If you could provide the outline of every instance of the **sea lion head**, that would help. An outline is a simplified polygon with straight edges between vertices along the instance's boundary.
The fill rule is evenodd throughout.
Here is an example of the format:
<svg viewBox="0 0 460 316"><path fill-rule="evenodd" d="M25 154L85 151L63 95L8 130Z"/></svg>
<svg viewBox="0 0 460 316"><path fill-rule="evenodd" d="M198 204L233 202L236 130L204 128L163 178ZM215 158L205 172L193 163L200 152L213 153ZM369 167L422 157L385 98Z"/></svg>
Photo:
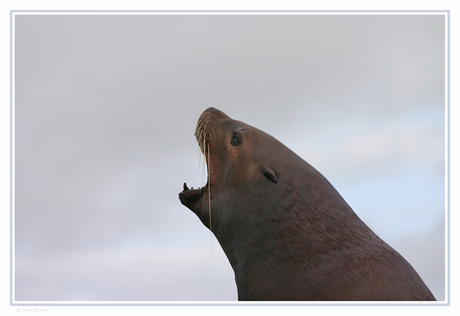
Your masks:
<svg viewBox="0 0 460 316"><path fill-rule="evenodd" d="M232 119L220 110L211 107L204 111L199 118L196 127L195 136L206 161L207 166L208 178L206 185L197 189L189 189L184 182L184 189L179 195L181 203L188 207L200 218L204 225L212 230L218 229L223 219L221 214L223 205L234 205L234 199L245 195L246 190L254 191L255 184L262 189L276 185L279 177L275 171L276 161L280 154L279 150L284 151L277 140L264 132L243 122ZM211 215L211 224L209 219Z"/></svg>

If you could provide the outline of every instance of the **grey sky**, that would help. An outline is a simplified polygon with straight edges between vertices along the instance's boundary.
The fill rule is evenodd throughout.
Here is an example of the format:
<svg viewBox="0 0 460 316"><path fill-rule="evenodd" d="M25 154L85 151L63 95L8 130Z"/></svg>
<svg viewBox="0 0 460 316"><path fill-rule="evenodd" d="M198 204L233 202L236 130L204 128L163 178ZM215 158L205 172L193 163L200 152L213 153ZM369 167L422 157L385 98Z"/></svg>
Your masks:
<svg viewBox="0 0 460 316"><path fill-rule="evenodd" d="M15 19L15 290L15 299L20 301L113 300L179 301L237 300L232 269L216 241L191 211L181 205L177 197L184 181L195 187L205 184L199 163L199 150L193 135L197 117L209 106L219 108L232 117L264 130L284 143L324 174L356 212L374 231L398 251L415 267L439 301L444 299L444 140L444 62L444 15L367 15L357 16L297 15L293 16L183 15L88 16L76 15L17 15Z"/></svg>

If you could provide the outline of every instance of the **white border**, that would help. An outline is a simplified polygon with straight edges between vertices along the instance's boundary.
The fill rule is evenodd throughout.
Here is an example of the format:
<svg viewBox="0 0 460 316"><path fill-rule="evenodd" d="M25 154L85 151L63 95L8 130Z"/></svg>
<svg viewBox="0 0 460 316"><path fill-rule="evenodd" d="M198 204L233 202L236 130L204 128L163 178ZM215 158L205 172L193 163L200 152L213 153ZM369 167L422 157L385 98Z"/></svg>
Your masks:
<svg viewBox="0 0 460 316"><path fill-rule="evenodd" d="M383 306L435 306L445 305L450 306L450 247L450 206L449 202L450 194L450 180L449 176L450 166L449 156L450 132L450 10L387 10L383 11L375 10L342 10L338 11L318 10L309 11L297 10L281 10L277 11L267 10L254 11L248 10L230 10L226 11L214 10L191 10L185 11L177 10L161 10L157 11L139 10L100 10L48 10L10 10L11 37L10 44L11 59L10 72L11 87L10 96L11 123L10 155L11 159L10 163L11 169L10 175L11 231L11 240L10 253L11 271L10 282L11 306L198 306L202 305L219 306ZM263 302L258 303L252 302L224 301L15 301L15 247L14 243L15 229L15 177L14 173L15 167L15 70L15 33L15 18L19 15L141 15L424 15L441 15L445 17L445 157L445 271L445 301L427 302L397 301L385 302L374 301L368 302Z"/></svg>

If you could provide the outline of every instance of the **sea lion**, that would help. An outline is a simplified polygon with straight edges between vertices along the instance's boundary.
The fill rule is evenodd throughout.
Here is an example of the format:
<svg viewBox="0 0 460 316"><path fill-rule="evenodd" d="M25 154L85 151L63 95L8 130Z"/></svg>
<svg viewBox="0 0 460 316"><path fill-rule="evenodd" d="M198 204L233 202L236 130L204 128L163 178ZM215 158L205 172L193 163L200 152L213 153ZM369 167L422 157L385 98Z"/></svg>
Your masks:
<svg viewBox="0 0 460 316"><path fill-rule="evenodd" d="M408 301L419 300L424 301L436 300L418 274L407 261L373 232L354 212L327 179L309 164L273 137L258 129L228 116L215 108L209 108L203 112L198 121L195 134L208 166L208 182L204 187L190 190L184 182L184 190L179 195L181 203L193 211L218 239L234 271L239 300L276 300L280 301L339 300L377 301L397 300Z"/></svg>

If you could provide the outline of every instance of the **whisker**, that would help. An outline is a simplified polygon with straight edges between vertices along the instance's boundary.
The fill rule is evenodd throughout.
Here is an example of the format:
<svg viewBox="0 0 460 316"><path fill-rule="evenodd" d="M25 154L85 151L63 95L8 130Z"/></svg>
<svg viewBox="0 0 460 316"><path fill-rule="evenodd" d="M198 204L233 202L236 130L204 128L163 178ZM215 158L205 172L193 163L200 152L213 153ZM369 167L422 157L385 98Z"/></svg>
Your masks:
<svg viewBox="0 0 460 316"><path fill-rule="evenodd" d="M211 213L211 193L210 184L209 182L208 184L208 195L209 213L209 222L210 230L212 231ZM209 143L208 146L208 178L210 183L211 176L210 160L210 156Z"/></svg>
<svg viewBox="0 0 460 316"><path fill-rule="evenodd" d="M209 142L207 148L208 149L207 154L208 152L208 177L209 181L208 186L208 196L209 214L209 224L211 243L211 259L213 258L212 245L212 229L211 210L211 187L210 183L211 175L210 161L210 157Z"/></svg>
<svg viewBox="0 0 460 316"><path fill-rule="evenodd" d="M199 164L202 168L202 182L206 182L206 170L208 179L207 178L208 202L209 222L209 226L211 241L211 259L213 258L212 243L212 222L211 199L211 191L210 189L211 185L210 181L211 177L210 158L210 142L212 139L212 134L207 130L209 127L203 120L199 120L195 132L195 136L197 140L200 149ZM207 160L207 166L205 165Z"/></svg>

